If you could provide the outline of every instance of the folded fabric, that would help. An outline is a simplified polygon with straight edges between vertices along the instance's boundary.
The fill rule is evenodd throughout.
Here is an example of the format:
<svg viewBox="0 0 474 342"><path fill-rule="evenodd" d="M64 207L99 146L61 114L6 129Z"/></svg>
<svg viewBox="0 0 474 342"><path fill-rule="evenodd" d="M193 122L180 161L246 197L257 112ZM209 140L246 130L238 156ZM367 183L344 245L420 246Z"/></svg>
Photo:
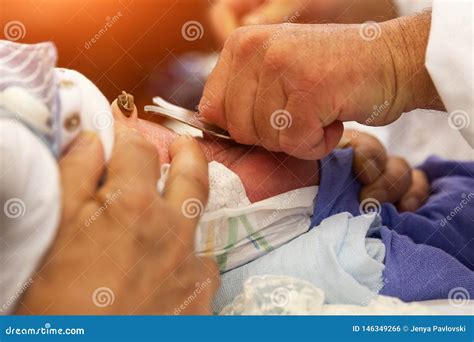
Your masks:
<svg viewBox="0 0 474 342"><path fill-rule="evenodd" d="M59 120L59 107L54 69L57 58L56 50L53 44L49 42L29 45L15 43L5 40L0 40L0 100L0 118L12 118L21 122L43 140L57 157L59 148L57 135Z"/></svg>
<svg viewBox="0 0 474 342"><path fill-rule="evenodd" d="M221 272L230 270L256 259L283 244L308 231L318 187L313 186L297 189L253 203L248 199L242 182L237 174L220 163L213 161L209 163L209 198L206 208L200 208L196 201L188 203L183 209L188 209L190 215L194 207L196 216L203 210L196 232L195 249L198 256L209 256L215 258ZM158 191L162 193L170 168L170 164L163 164L161 170L161 177L158 183Z"/></svg>
<svg viewBox="0 0 474 342"><path fill-rule="evenodd" d="M472 298L474 297L474 224L474 162L462 162L444 161L437 158L430 158L419 168L426 172L430 181L432 193L423 206L414 213L399 213L392 204L377 205L376 209L381 215L383 227L373 235L381 238L386 248L384 284L381 294L392 296L408 301L449 298L459 291ZM364 214L364 204L359 202L360 185L352 173L352 149L336 150L321 161L321 181L311 226L316 226L326 217L345 211L357 215Z"/></svg>
<svg viewBox="0 0 474 342"><path fill-rule="evenodd" d="M348 213L342 213L326 219L315 229L300 236L254 261L223 274L220 287L213 301L213 310L218 313L239 294L243 291L244 282L251 276L264 275L272 275L289 276L305 280L322 289L326 294L326 303L366 304L377 294L382 287L382 274L384 267L383 262L385 251L383 243L378 239L366 238L369 229L375 232L380 225L380 218L376 215L353 217Z"/></svg>
<svg viewBox="0 0 474 342"><path fill-rule="evenodd" d="M366 305L326 304L325 292L310 283L293 277L267 275L250 277L244 284L243 292L234 299L232 303L225 307L219 314L224 315L395 315L422 315L435 314L435 311L416 303L405 303L396 298L377 295Z"/></svg>

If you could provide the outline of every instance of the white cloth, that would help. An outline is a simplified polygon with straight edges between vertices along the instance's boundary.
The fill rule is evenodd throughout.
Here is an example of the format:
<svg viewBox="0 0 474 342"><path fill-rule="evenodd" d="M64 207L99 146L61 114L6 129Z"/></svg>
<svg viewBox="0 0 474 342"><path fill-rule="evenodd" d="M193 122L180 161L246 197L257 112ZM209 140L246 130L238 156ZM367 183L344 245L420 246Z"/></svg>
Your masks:
<svg viewBox="0 0 474 342"><path fill-rule="evenodd" d="M474 70L473 53L474 46L473 39L473 0L405 0L396 0L399 16L410 15L432 6L432 21L426 57L426 67L448 112L417 110L403 114L399 120L385 127L368 127L353 122L345 123L344 127L366 131L376 136L384 143L389 153L403 156L413 165L421 164L428 156L435 154L446 159L463 160L474 160L474 132L473 87Z"/></svg>
<svg viewBox="0 0 474 342"><path fill-rule="evenodd" d="M238 175L220 163L213 161L209 164L209 199L206 208L199 208L199 203L191 200L183 208L184 213L192 214L204 209L203 213L196 231L195 249L198 256L211 256L215 258L221 272L228 271L253 260L267 253L302 234L309 230L311 216L314 209L314 200L317 194L318 187L314 186L297 189L257 202L251 203L246 194L245 189ZM161 172L161 177L158 183L158 189L161 193L169 173L169 164L163 164Z"/></svg>
<svg viewBox="0 0 474 342"><path fill-rule="evenodd" d="M433 0L395 0L394 2L396 6L397 10L399 16L404 16L413 14L428 9L432 7Z"/></svg>
<svg viewBox="0 0 474 342"><path fill-rule="evenodd" d="M242 292L245 281L250 277L267 275L288 276L305 280L325 291L327 302L333 304L349 304L366 305L383 287L383 276L385 252L385 246L380 239L368 237L381 226L381 220L379 216L365 215L354 217L348 213L341 213L327 218L318 226L258 259L223 274L221 278L221 285L216 294L213 301L213 311L218 313L234 299L238 294Z"/></svg>
<svg viewBox="0 0 474 342"><path fill-rule="evenodd" d="M449 115L448 122L451 128L459 131L472 148L474 148L474 128L473 91L474 65L473 58L474 54L473 29L473 0L397 0L395 3L401 16L413 14L427 8L432 8L432 17L429 40L426 55L426 67L443 102Z"/></svg>
<svg viewBox="0 0 474 342"><path fill-rule="evenodd" d="M451 127L460 131L469 144L474 148L474 118L473 97L474 59L473 24L473 2L469 0L435 0L433 4L431 30L426 55L426 66L434 83L449 114Z"/></svg>
<svg viewBox="0 0 474 342"><path fill-rule="evenodd" d="M35 271L54 238L59 222L61 210L59 172L55 156L60 155L73 139L83 129L95 131L101 139L106 159L110 157L113 145L113 119L108 101L95 85L78 72L64 69L54 69L56 58L56 51L53 44L45 43L30 45L0 41L0 203L3 209L0 216L0 315L13 311L16 302L32 281ZM68 120L74 115L77 125L67 125Z"/></svg>
<svg viewBox="0 0 474 342"><path fill-rule="evenodd" d="M429 308L419 304L405 303L396 298L378 295L373 297L366 305L356 305L326 304L327 300L323 290L306 281L291 277L266 275L250 277L244 284L242 293L221 311L220 315L427 315L437 313Z"/></svg>
<svg viewBox="0 0 474 342"><path fill-rule="evenodd" d="M15 303L24 291L31 283L34 273L55 235L59 221L60 211L60 194L59 177L57 163L47 146L23 124L13 119L0 118L0 201L2 211L0 217L0 314L7 314L15 307Z"/></svg>

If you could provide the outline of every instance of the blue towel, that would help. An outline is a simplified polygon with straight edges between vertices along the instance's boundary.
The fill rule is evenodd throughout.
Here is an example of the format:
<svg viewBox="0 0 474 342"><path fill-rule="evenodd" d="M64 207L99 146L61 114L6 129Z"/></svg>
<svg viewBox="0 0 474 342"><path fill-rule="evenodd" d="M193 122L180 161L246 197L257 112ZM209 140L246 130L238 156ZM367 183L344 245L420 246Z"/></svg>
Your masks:
<svg viewBox="0 0 474 342"><path fill-rule="evenodd" d="M373 233L382 240L386 249L384 277L384 286L380 293L397 297L406 301L448 298L453 290L460 288L474 299L474 162L459 162L445 161L432 156L419 168L426 173L430 181L432 193L424 205L414 213L399 213L392 204L383 204L380 208L383 227ZM312 220L312 227L318 226L325 218L338 213L347 211L355 215L360 215L359 202L358 198L361 187L352 173L352 149L335 151L321 161L321 181Z"/></svg>
<svg viewBox="0 0 474 342"><path fill-rule="evenodd" d="M374 215L353 217L348 213L342 213L325 219L318 227L296 238L288 243L249 263L222 274L221 285L214 299L213 306L214 312L219 312L237 296L242 291L245 280L252 276L268 274L290 276L305 280L322 289L326 294L326 303L367 304L382 288L382 272L384 268L383 261L385 254L385 247L379 239L365 237L369 230L374 234L381 225L380 217Z"/></svg>

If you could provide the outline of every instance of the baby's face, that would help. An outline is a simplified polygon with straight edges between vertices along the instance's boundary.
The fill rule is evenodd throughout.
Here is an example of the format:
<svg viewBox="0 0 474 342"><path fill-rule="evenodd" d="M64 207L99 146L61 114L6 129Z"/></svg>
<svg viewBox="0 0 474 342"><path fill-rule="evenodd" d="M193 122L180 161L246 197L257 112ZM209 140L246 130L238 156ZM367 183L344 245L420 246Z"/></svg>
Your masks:
<svg viewBox="0 0 474 342"><path fill-rule="evenodd" d="M212 137L197 138L209 162L216 161L225 165L239 176L245 188L248 197L251 202L256 202L295 189L319 184L319 166L317 161L300 160L282 153L276 153L270 152L260 147L247 146ZM116 119L137 130L151 143L156 147L159 153L161 163L170 163L169 148L173 140L177 138L177 134L158 124L137 118L136 109L128 118L123 115L114 101L111 108Z"/></svg>

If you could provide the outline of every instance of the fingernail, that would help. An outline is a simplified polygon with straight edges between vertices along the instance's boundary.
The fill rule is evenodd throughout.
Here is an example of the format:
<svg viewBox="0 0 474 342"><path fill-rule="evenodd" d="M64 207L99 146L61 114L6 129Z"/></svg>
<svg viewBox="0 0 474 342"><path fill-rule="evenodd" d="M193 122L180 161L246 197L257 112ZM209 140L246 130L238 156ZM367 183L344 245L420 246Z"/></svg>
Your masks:
<svg viewBox="0 0 474 342"><path fill-rule="evenodd" d="M123 115L127 116L125 117L130 117L134 109L134 99L133 95L127 93L127 92L123 91L122 92L117 98L117 104Z"/></svg>
<svg viewBox="0 0 474 342"><path fill-rule="evenodd" d="M412 211L416 211L419 208L421 203L420 202L416 197L409 197L401 202L404 210L414 212Z"/></svg>

